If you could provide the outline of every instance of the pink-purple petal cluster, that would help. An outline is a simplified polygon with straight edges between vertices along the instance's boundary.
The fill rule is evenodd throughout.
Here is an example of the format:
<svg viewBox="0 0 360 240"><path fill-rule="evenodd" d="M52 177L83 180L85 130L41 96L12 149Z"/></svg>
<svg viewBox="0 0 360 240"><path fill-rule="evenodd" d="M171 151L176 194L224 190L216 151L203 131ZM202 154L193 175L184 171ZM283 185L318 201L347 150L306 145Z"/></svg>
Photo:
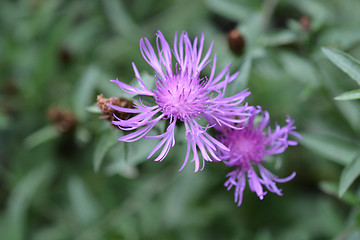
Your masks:
<svg viewBox="0 0 360 240"><path fill-rule="evenodd" d="M227 175L227 180L224 185L229 191L234 185L235 189L235 202L240 206L242 202L244 189L247 181L249 185L250 190L256 193L261 200L267 192L263 190L263 186L269 191L277 194L282 195L281 189L276 186L276 183L281 183L289 181L295 177L295 172L285 178L279 178L264 167L262 165L267 155L275 155L284 152L288 146L292 146L297 145L297 141L287 139L291 135L300 138L302 137L295 131L294 121L288 117L286 121L287 125L281 128L277 123L273 132L269 125L269 113L263 110L259 107L253 109L248 121L239 125L240 129L226 128L216 128L219 132L219 141L223 143L231 151L225 151L219 150L218 155L228 167L234 167L236 168ZM254 123L257 118L260 118L258 123ZM260 175L256 172L256 168Z"/></svg>
<svg viewBox="0 0 360 240"><path fill-rule="evenodd" d="M166 156L175 143L174 132L176 123L182 122L185 126L185 138L187 142L187 150L185 160L180 170L184 167L192 156L191 162L195 162L195 172L203 169L206 161L221 160L216 151L229 152L228 147L208 134L207 130L214 125L200 126L199 121L202 117L213 123L230 128L237 128L236 125L246 121L252 108L246 104L240 105L250 93L247 89L231 97L225 97L226 86L236 78L238 73L230 75L229 70L230 64L223 69L219 74L215 75L216 55L213 57L210 76L202 78L199 73L209 64L213 42L203 57L204 39L203 33L199 40L197 36L192 43L185 31L178 38L176 33L172 50L162 33L158 30L156 41L156 49L153 48L148 39L140 39L140 48L143 58L155 70L155 89L150 89L146 87L134 63L133 67L139 87L126 84L117 80L113 80L123 91L135 95L140 95L140 103L134 105L134 109L123 108L111 105L115 110L138 115L126 120L117 118L113 123L123 130L133 130L133 132L120 138L119 141L132 142L143 138L160 139L159 143L147 157L151 158L159 149L161 151L154 161L162 161ZM147 135L155 125L163 118L170 122L164 133L156 136ZM147 106L141 102L141 95L154 97L155 106Z"/></svg>

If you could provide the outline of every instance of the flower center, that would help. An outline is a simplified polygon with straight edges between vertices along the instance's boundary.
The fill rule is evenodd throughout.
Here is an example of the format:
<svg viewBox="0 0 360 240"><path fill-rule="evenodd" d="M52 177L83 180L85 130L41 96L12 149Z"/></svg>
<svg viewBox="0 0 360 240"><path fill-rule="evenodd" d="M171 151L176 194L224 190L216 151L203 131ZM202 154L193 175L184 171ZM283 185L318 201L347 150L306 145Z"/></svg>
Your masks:
<svg viewBox="0 0 360 240"><path fill-rule="evenodd" d="M230 151L230 159L237 159L233 162L230 163L233 165L238 165L243 167L247 167L251 165L251 161L258 163L262 162L264 159L266 143L265 142L265 137L263 133L254 129L250 129L246 127L241 130L235 130L228 133L229 134L224 141L223 141L225 145L229 147Z"/></svg>
<svg viewBox="0 0 360 240"><path fill-rule="evenodd" d="M155 90L155 99L159 107L162 108L162 112L168 117L174 117L183 121L190 117L195 117L202 113L206 105L206 101L210 98L206 96L206 90L202 84L201 84L199 79L191 79L177 75L172 78L167 79L162 85L158 84L157 90Z"/></svg>

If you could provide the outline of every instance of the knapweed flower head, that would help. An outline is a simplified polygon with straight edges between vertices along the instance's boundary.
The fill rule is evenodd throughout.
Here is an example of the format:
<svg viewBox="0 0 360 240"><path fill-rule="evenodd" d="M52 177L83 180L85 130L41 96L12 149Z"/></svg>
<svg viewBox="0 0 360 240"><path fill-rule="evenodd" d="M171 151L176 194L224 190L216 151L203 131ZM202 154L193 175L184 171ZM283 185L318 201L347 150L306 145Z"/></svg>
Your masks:
<svg viewBox="0 0 360 240"><path fill-rule="evenodd" d="M289 181L295 177L295 172L285 178L279 178L265 168L262 164L266 160L266 156L279 154L285 151L287 147L297 145L297 141L287 139L291 134L299 138L302 137L295 131L294 121L289 118L286 119L287 125L280 127L277 123L273 132L269 125L269 113L263 110L259 107L253 109L251 115L246 123L239 124L242 129L218 128L220 132L218 139L231 151L219 151L219 156L227 166L236 168L227 175L227 180L224 184L228 191L235 185L235 201L240 206L242 202L244 189L248 181L250 190L256 193L261 200L267 192L263 190L263 185L269 191L277 194L281 196L282 192L275 184ZM260 175L256 173L256 167Z"/></svg>
<svg viewBox="0 0 360 240"><path fill-rule="evenodd" d="M175 33L174 47L171 49L163 34L158 30L156 41L156 49L154 49L146 38L140 40L140 48L143 58L155 71L155 89L149 89L144 83L134 63L133 68L139 84L139 88L124 83L117 80L112 80L125 92L139 96L139 103L134 103L134 109L124 108L111 105L116 110L129 113L133 113L138 115L126 120L118 119L112 122L123 130L136 130L120 138L119 141L132 142L142 138L159 139L159 143L149 154L148 159L157 151L161 149L160 153L154 161L162 161L175 143L174 132L176 124L180 122L185 125L185 137L187 141L187 151L185 160L180 170L185 166L191 153L193 157L191 161L195 162L195 173L200 169L200 162L202 158L202 170L206 161L221 160L215 153L219 148L226 153L229 149L207 133L207 129L213 126L203 126L198 123L201 118L207 119L221 125L232 127L245 121L249 115L248 111L252 108L246 104L240 105L250 93L245 90L231 97L225 97L226 86L237 77L238 73L230 75L229 70L230 64L223 69L219 74L215 75L216 54L213 58L210 76L201 78L200 73L209 62L213 42L203 57L204 38L202 34L200 39L196 38L191 42L187 33L183 32L179 38ZM156 136L148 136L149 131L163 118L170 122L164 133ZM143 103L140 96L152 96L156 105L148 106ZM198 149L202 156L197 153Z"/></svg>

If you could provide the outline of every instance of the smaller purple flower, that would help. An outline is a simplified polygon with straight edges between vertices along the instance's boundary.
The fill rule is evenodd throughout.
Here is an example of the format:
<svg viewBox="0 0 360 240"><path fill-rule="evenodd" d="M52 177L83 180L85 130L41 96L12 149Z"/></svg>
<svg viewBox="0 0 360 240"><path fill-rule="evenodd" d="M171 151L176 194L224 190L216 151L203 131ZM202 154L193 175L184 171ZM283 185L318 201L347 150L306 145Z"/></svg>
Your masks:
<svg viewBox="0 0 360 240"><path fill-rule="evenodd" d="M253 109L248 121L239 125L243 129L223 128L217 128L220 133L218 138L220 142L230 149L230 151L225 151L219 150L218 155L228 167L235 167L235 170L231 171L227 176L228 178L224 185L229 190L235 185L235 201L240 207L243 197L243 192L245 188L247 179L251 191L255 192L261 200L267 192L263 190L263 185L269 191L281 196L283 191L277 187L275 183L281 183L290 181L295 177L296 173L294 172L289 176L285 178L279 178L264 167L262 165L267 155L275 155L284 152L289 145L292 146L297 145L297 141L289 140L287 136L292 135L301 138L300 134L296 133L294 123L289 117L286 119L287 125L282 127L276 124L276 129L272 132L269 126L269 115L267 111L263 111L259 107ZM257 173L254 167L257 167L260 177ZM260 114L260 119L255 118ZM255 120L260 120L256 125Z"/></svg>

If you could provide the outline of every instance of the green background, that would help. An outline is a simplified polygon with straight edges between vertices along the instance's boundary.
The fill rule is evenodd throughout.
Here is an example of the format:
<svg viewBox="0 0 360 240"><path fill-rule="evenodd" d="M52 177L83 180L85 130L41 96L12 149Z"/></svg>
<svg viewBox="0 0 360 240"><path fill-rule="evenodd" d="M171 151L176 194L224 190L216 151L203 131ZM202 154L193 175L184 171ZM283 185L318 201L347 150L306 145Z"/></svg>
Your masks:
<svg viewBox="0 0 360 240"><path fill-rule="evenodd" d="M253 239L257 240L360 239L359 183L356 179L360 172L359 158L360 112L358 100L341 101L333 99L342 93L358 88L360 63L355 60L360 58L360 2L356 0L263 0L172 0L168 1L144 0L96 0L92 1L38 0L1 0L0 8L0 239L9 240L33 239L40 240L75 239L79 240L106 239ZM116 141L122 133L96 114L96 96L101 93L106 97L128 97L110 79L129 82L135 79L131 63L135 63L144 78L152 81L153 71L142 58L139 47L140 38L147 37L154 45L156 30L160 30L172 45L175 32L187 31L191 39L204 33L206 49L214 40L213 54L217 53L217 72L232 61L231 73L240 71L240 75L228 89L230 94L248 87L252 93L246 100L252 105L259 105L270 112L272 121L284 126L287 113L291 116L304 139L299 144L273 159L265 166L281 178L296 170L298 176L288 183L278 185L283 189L284 197L269 193L261 200L246 188L243 204L238 208L233 201L234 193L223 186L228 169L220 163L207 164L204 171L193 174L193 164L188 164L183 171L179 172L186 146L181 136L167 158L161 163L145 159L156 142L144 139L130 145ZM51 120L49 109L69 111L78 122L70 134L59 131L59 126ZM226 34L233 29L240 31L246 41L242 54L234 54L229 47ZM209 74L211 68L206 66L203 75ZM304 17L310 21L309 28L304 23Z"/></svg>

